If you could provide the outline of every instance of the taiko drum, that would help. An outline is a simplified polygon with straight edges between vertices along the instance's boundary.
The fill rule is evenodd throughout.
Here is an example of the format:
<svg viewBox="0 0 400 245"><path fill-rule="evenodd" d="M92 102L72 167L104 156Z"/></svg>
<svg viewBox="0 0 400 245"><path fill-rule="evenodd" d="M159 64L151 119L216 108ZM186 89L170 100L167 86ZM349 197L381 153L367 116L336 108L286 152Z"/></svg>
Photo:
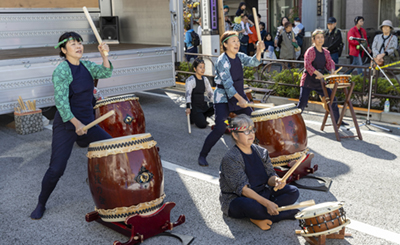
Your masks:
<svg viewBox="0 0 400 245"><path fill-rule="evenodd" d="M96 119L101 116L114 109L115 113L116 114L98 124L102 128L113 137L118 137L136 134L145 133L145 119L144 114L139 102L139 98L132 94L126 95L111 97L97 101L95 107L94 106Z"/></svg>
<svg viewBox="0 0 400 245"><path fill-rule="evenodd" d="M156 143L153 138L149 133L145 133L99 141L90 144L87 155L88 159L88 168L89 184L91 193L96 206L95 210L98 212L103 221L110 222L122 222L131 215L136 214L151 214L155 212L163 205L163 201L165 197L164 190L163 173L161 161L156 147Z"/></svg>
<svg viewBox="0 0 400 245"><path fill-rule="evenodd" d="M273 165L276 166L281 166L285 165L291 161L299 158L301 154L307 152L307 133L305 124L301 114L301 110L297 108L295 104L287 104L265 109L253 111L251 117L254 122L257 129L256 134L256 139L258 140L258 144L267 149Z"/></svg>

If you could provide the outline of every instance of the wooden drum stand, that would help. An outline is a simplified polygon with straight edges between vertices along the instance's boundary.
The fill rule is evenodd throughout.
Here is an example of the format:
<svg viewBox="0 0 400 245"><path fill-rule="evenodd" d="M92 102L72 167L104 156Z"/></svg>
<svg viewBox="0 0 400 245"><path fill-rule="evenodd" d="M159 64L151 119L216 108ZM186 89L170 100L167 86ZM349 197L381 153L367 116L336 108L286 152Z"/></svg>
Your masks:
<svg viewBox="0 0 400 245"><path fill-rule="evenodd" d="M321 126L321 130L323 131L325 126L331 126L326 124L326 122L329 114L331 118L332 124L334 129L337 141L341 141L341 138L353 138L357 137L362 140L361 132L360 131L354 111L352 103L350 99L354 88L355 82L345 83L340 83L335 82L333 86L331 96L329 97L324 80L321 78L321 86L324 94L323 103L326 110L322 125ZM348 106L352 117L357 134L353 136L340 136L338 132L338 128L341 124L346 110ZM345 100L340 116L338 123L336 123L332 108L332 104L335 103L334 100L335 95L338 89L343 89L345 96ZM348 86L350 88L348 91Z"/></svg>

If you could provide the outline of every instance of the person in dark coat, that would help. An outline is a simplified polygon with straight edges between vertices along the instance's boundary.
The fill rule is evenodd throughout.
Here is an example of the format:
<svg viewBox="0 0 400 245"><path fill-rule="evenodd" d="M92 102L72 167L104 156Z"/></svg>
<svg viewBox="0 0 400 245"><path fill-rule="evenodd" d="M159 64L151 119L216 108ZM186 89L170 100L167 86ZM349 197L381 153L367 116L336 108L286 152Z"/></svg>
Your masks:
<svg viewBox="0 0 400 245"><path fill-rule="evenodd" d="M336 20L334 17L330 17L328 20L327 24L328 30L325 31L325 37L324 46L330 53L332 60L337 64L343 48L343 44L341 32L340 30L336 28Z"/></svg>

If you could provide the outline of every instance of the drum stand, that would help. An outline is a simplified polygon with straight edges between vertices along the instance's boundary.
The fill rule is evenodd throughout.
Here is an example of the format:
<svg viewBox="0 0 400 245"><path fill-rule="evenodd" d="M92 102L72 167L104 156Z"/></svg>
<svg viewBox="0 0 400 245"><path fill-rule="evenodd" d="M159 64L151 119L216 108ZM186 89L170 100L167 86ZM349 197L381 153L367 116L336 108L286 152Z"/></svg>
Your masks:
<svg viewBox="0 0 400 245"><path fill-rule="evenodd" d="M325 234L314 237L304 237L305 240L309 243L313 245L323 245L326 243L326 239L344 239L345 237L349 237L352 235L349 233L345 233L345 227L343 227L338 233L334 234L327 235ZM301 230L295 230L296 234L299 235L303 233L303 231Z"/></svg>
<svg viewBox="0 0 400 245"><path fill-rule="evenodd" d="M375 71L376 71L372 65L371 64L370 73L370 86L368 96L368 104L367 117L365 123L359 125L360 127L365 125L366 126L372 126L386 131L391 132L391 130L378 125L374 124L370 122L370 111L372 96L372 85ZM364 50L364 52L368 55L371 60L379 69L385 77L388 82L396 89L393 84L387 76L386 74L381 68L375 61L371 55L370 55L366 49L361 43L359 40L360 45ZM349 130L353 128L350 128L346 130Z"/></svg>
<svg viewBox="0 0 400 245"><path fill-rule="evenodd" d="M159 210L153 214L147 215L142 215L138 214L132 215L125 219L125 223L119 222L106 222L101 219L99 213L95 211L86 214L85 218L87 222L95 221L116 231L131 238L125 243L123 243L116 241L112 244L117 245L132 245L137 243L141 243L146 239L158 235L174 236L181 241L183 245L188 245L193 241L194 237L175 234L164 231L171 230L175 227L185 222L185 215L180 215L177 221L173 223L170 222L170 211L176 204L173 202L166 202Z"/></svg>
<svg viewBox="0 0 400 245"><path fill-rule="evenodd" d="M357 137L362 140L361 134L354 111L351 100L351 96L354 88L354 82L343 84L339 84L335 81L330 97L329 97L324 80L321 78L321 85L325 98L328 98L327 105L327 110L324 117L323 122L321 126L321 130L323 131L329 114L330 114L332 125L334 129L337 141L341 141L341 138L353 138ZM347 107L348 107L352 117L357 133L357 135L351 136L339 136L338 128L341 124ZM340 116L338 122L337 124L333 113L332 104L337 102L334 101L335 95L338 89L343 89L345 96L345 102L342 109L341 113L339 113ZM346 89L350 86L350 90Z"/></svg>

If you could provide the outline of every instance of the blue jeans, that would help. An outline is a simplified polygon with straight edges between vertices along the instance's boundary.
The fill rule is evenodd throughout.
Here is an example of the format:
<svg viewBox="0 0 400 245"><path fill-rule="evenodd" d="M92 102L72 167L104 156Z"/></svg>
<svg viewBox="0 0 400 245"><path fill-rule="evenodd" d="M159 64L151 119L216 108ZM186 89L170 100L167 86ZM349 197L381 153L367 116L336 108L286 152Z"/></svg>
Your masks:
<svg viewBox="0 0 400 245"><path fill-rule="evenodd" d="M294 219L294 215L299 211L297 210L291 210L279 212L279 215L275 215L273 216L268 213L267 208L255 200L242 196L240 196L231 201L229 207L228 216L230 217L239 219L244 218L248 218L258 220L262 220L269 219L274 223L286 219ZM260 195L269 200L275 203L279 206L286 206L295 203L299 196L299 191L297 187L290 185L286 185L283 189L276 191L272 189L265 188Z"/></svg>
<svg viewBox="0 0 400 245"><path fill-rule="evenodd" d="M330 54L332 59L335 63L336 64L338 64L339 54L340 53L332 53Z"/></svg>
<svg viewBox="0 0 400 245"><path fill-rule="evenodd" d="M357 65L361 66L362 64L361 54L357 55L359 56L352 56L353 58L352 64L350 65ZM363 75L363 69L361 68L357 68L357 72L359 75ZM346 72L346 74L351 74L351 73L354 69L349 70L351 71Z"/></svg>
<svg viewBox="0 0 400 245"><path fill-rule="evenodd" d="M198 51L197 47L193 47L193 46L189 48L185 51L188 53L198 53ZM187 63L188 61L189 63L192 58L195 59L198 57L195 55L185 55Z"/></svg>

